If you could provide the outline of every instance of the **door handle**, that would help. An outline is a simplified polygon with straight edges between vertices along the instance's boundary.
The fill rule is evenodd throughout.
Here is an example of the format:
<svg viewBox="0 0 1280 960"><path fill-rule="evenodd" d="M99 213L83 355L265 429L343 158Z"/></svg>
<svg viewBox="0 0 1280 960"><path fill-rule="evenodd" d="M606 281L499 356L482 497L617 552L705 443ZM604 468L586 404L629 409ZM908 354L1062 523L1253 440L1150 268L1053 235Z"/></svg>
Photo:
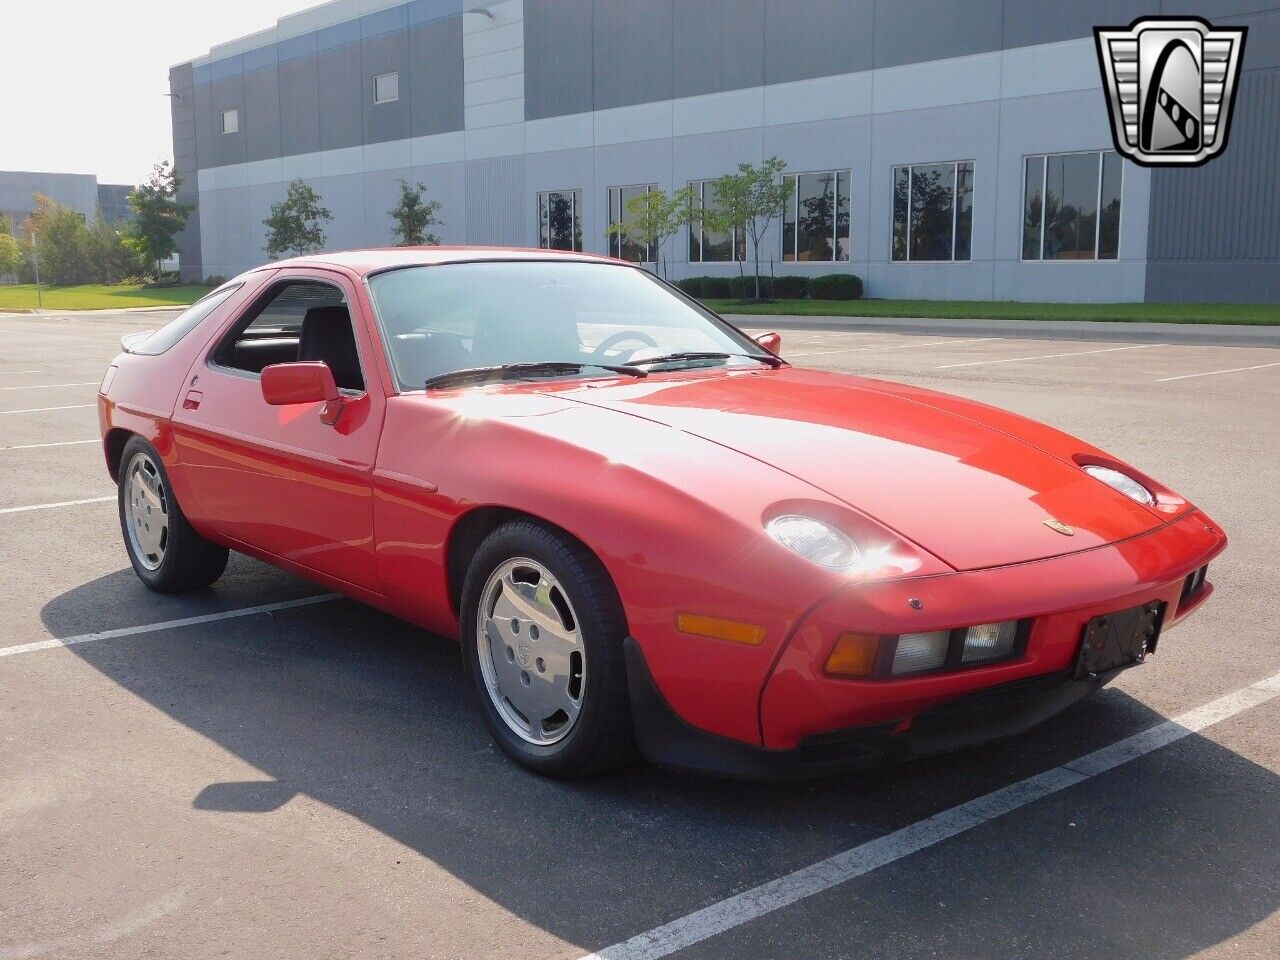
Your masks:
<svg viewBox="0 0 1280 960"><path fill-rule="evenodd" d="M200 406L203 396L202 391L193 390L189 390L184 397L182 407L186 410L198 410Z"/></svg>

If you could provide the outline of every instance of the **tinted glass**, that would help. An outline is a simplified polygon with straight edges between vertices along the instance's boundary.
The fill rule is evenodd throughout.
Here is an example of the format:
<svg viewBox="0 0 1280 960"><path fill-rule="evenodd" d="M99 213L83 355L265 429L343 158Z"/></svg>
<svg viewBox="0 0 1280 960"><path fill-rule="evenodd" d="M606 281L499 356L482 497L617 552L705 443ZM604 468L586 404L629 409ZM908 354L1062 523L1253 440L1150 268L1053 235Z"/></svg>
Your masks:
<svg viewBox="0 0 1280 960"><path fill-rule="evenodd" d="M910 167L900 167L894 169L893 204L894 216L892 242L892 259L896 261L906 261L909 245L909 229Z"/></svg>
<svg viewBox="0 0 1280 960"><path fill-rule="evenodd" d="M581 205L581 191L548 191L539 195L540 207L540 247L571 251L581 251L582 247L580 209Z"/></svg>
<svg viewBox="0 0 1280 960"><path fill-rule="evenodd" d="M1044 157L1027 157L1024 166L1024 216L1022 250L1022 259L1039 260L1041 255L1043 203Z"/></svg>
<svg viewBox="0 0 1280 960"><path fill-rule="evenodd" d="M836 183L836 260L846 261L850 259L851 235L850 206L850 193L851 175L849 171L842 171L837 174Z"/></svg>
<svg viewBox="0 0 1280 960"><path fill-rule="evenodd" d="M241 287L241 283L218 289L199 300L134 348L132 352L145 355L159 355L170 349L188 334Z"/></svg>
<svg viewBox="0 0 1280 960"><path fill-rule="evenodd" d="M651 188L647 185L624 187L620 189L620 218L623 223L631 224L635 223L635 218L628 208L627 203L637 197L646 195ZM651 260L651 255L647 244L640 243L628 236L622 239L620 254L620 258L634 262L641 262Z"/></svg>
<svg viewBox="0 0 1280 960"><path fill-rule="evenodd" d="M706 262L727 262L732 260L732 238L729 233L702 230L702 260ZM703 203L705 210L718 210L716 202L716 190L713 182L703 181Z"/></svg>
<svg viewBox="0 0 1280 960"><path fill-rule="evenodd" d="M954 201L956 168L954 164L936 164L911 167L911 196L910 259L922 261L951 260L953 251Z"/></svg>
<svg viewBox="0 0 1280 960"><path fill-rule="evenodd" d="M1100 217L1098 255L1100 259L1116 259L1118 255L1122 182L1122 161L1119 155L1113 151L1103 152L1101 196L1102 202Z"/></svg>
<svg viewBox="0 0 1280 960"><path fill-rule="evenodd" d="M797 176L787 174L784 178L787 199L784 208L782 223L782 260L787 261L794 261L796 257L797 201Z"/></svg>
<svg viewBox="0 0 1280 960"><path fill-rule="evenodd" d="M956 165L956 200L954 258L957 262L971 259L972 212L974 168L973 162L963 162Z"/></svg>
<svg viewBox="0 0 1280 960"><path fill-rule="evenodd" d="M1100 158L1098 154L1073 154L1047 157L1044 259L1093 259L1095 255Z"/></svg>
<svg viewBox="0 0 1280 960"><path fill-rule="evenodd" d="M834 260L835 176L832 172L816 174L803 174L798 176L798 222L796 259L803 261L829 261Z"/></svg>
<svg viewBox="0 0 1280 960"><path fill-rule="evenodd" d="M428 378L459 369L523 362L554 361L623 363L678 351L695 350L761 355L758 346L676 295L644 271L618 265L571 262L492 262L453 264L397 270L372 276L369 283L391 362L402 390L418 390ZM613 340L606 352L596 352L605 339ZM754 361L734 359L728 362L756 365Z"/></svg>

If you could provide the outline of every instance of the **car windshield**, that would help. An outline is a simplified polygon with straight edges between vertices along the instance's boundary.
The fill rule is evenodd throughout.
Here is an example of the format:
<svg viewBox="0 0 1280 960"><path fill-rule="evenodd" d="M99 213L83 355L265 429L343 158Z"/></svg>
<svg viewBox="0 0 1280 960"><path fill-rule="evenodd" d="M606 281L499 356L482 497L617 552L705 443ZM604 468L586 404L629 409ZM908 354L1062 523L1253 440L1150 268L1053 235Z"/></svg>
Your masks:
<svg viewBox="0 0 1280 960"><path fill-rule="evenodd" d="M531 260L456 263L398 269L370 276L369 286L400 390L422 390L426 382L457 371L541 363L580 364L586 375L609 375L591 365L638 365L650 371L712 365L760 365L753 357L774 359L751 340L687 301L639 268L604 263ZM519 370L521 378L552 378L575 374L571 369ZM672 357L673 353L711 355Z"/></svg>

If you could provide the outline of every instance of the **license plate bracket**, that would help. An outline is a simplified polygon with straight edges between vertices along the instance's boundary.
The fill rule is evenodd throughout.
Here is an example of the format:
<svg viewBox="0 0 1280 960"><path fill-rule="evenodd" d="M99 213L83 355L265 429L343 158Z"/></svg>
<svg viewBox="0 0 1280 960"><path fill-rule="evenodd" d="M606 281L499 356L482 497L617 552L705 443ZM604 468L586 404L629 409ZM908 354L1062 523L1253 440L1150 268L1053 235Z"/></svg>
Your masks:
<svg viewBox="0 0 1280 960"><path fill-rule="evenodd" d="M1167 605L1163 600L1128 609L1105 614L1092 618L1084 627L1075 669L1075 678L1082 679L1115 672L1142 663L1146 656L1156 649Z"/></svg>

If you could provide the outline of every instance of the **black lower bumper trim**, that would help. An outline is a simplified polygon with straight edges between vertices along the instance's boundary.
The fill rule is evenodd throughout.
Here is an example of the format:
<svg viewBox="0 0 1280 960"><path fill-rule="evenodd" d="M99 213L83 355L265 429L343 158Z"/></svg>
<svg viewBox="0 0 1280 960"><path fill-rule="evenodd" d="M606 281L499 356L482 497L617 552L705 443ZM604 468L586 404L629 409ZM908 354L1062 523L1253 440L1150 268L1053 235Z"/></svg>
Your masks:
<svg viewBox="0 0 1280 960"><path fill-rule="evenodd" d="M628 636L624 642L630 698L639 747L647 759L660 766L724 777L757 780L785 780L817 777L955 750L1024 732L1098 690L1120 671L1076 681L1068 671L1002 684L950 700L918 714L907 731L895 735L898 722L819 734L805 739L797 748L779 752L699 730L680 718L658 689L637 641Z"/></svg>

